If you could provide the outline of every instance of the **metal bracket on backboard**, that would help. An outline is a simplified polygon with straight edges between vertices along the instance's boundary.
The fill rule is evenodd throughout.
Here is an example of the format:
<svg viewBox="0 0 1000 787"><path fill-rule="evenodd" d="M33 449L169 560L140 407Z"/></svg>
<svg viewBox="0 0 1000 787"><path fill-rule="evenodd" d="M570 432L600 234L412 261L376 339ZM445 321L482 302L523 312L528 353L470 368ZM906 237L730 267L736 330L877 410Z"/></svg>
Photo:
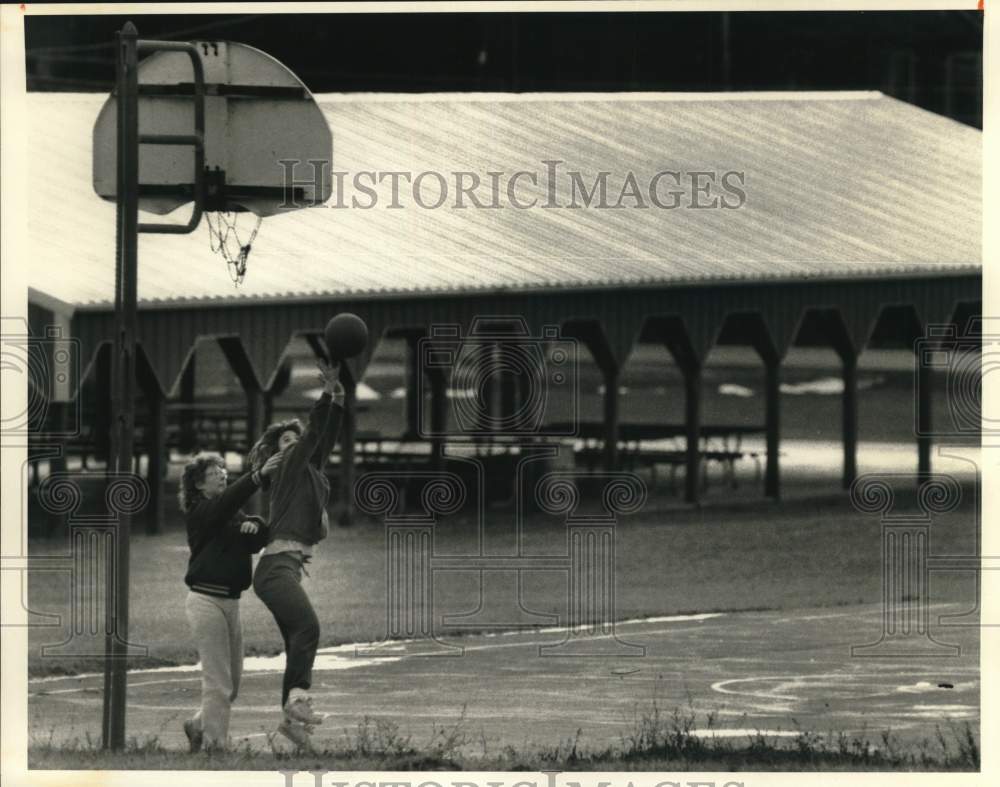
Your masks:
<svg viewBox="0 0 1000 787"><path fill-rule="evenodd" d="M194 133L190 135L138 134L138 144L192 146L195 152L193 212L187 224L143 223L138 224L138 233L187 234L193 232L200 224L205 200L204 143L205 121L205 93L204 70L200 55L196 47L190 43L144 40L138 40L137 47L139 52L174 51L186 53L190 57L194 74L193 92L194 104ZM124 155L133 155L131 150ZM139 122L137 116L133 122Z"/></svg>

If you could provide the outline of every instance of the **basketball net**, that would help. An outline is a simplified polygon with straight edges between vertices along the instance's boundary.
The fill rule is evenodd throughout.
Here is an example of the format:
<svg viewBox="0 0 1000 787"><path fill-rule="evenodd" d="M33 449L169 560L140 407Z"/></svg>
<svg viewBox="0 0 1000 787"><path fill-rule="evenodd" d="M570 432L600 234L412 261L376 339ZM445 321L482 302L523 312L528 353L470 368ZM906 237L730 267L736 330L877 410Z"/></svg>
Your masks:
<svg viewBox="0 0 1000 787"><path fill-rule="evenodd" d="M241 239L238 228L239 212L220 211L205 213L209 230L210 246L213 252L221 254L226 261L228 270L235 285L239 286L243 281L246 273L248 257L262 221L262 217L256 216L256 221L245 242ZM245 226L242 231L247 232Z"/></svg>

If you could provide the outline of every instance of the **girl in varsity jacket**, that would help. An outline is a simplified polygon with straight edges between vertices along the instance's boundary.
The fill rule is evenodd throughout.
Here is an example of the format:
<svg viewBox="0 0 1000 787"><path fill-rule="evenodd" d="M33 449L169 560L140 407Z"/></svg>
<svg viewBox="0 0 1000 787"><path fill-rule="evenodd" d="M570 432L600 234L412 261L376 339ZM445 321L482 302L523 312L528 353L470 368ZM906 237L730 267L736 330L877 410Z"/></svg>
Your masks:
<svg viewBox="0 0 1000 787"><path fill-rule="evenodd" d="M266 531L262 518L245 515L240 508L261 486L269 475L277 469L278 462L267 463L228 486L224 460L214 453L197 457L184 468L179 491L179 503L185 519L190 556L185 581L190 590L185 604L187 616L195 638L202 669L202 698L200 710L183 725L192 753L205 748L222 748L227 745L231 705L237 696L242 673L243 655L239 602L241 594L251 583L252 555L266 545Z"/></svg>

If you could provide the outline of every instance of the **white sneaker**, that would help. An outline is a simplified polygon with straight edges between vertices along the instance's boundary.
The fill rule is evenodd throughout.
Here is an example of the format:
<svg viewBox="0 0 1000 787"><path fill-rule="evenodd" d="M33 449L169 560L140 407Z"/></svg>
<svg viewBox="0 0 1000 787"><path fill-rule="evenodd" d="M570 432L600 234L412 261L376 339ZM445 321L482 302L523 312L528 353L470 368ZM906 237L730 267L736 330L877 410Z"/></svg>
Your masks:
<svg viewBox="0 0 1000 787"><path fill-rule="evenodd" d="M326 717L313 711L310 697L304 695L300 695L289 699L284 708L286 719L297 722L309 725L321 724Z"/></svg>

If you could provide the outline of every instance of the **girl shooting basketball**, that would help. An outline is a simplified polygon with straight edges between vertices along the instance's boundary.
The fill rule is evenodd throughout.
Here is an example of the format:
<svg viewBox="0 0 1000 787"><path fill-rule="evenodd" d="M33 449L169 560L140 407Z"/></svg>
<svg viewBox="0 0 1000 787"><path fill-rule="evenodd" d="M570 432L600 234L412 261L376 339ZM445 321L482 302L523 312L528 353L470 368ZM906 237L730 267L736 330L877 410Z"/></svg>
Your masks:
<svg viewBox="0 0 1000 787"><path fill-rule="evenodd" d="M253 447L249 456L251 468L263 468L278 456L279 463L273 475L265 481L270 507L266 546L253 578L254 591L272 613L284 640L286 664L282 688L281 706L285 716L277 730L300 746L308 746L310 728L324 719L313 710L308 691L320 633L319 623L309 598L300 583L315 546L328 534L327 506L330 488L324 469L339 432L344 392L337 379L338 366L321 362L319 366L323 392L311 411L306 429L297 419L271 425Z"/></svg>

